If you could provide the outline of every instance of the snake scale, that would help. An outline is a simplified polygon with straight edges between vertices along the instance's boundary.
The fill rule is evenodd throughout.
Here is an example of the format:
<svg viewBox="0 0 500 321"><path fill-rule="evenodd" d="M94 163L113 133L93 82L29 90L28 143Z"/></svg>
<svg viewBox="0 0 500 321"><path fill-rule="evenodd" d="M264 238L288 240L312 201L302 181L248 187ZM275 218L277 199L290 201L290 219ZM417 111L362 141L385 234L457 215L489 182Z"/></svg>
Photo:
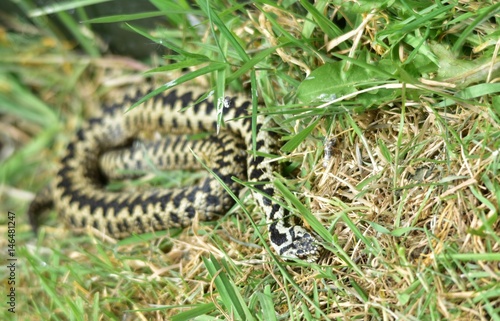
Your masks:
<svg viewBox="0 0 500 321"><path fill-rule="evenodd" d="M123 170L142 169L149 158L158 168L200 168L200 162L204 162L236 195L242 186L231 177L249 181L261 192L252 192L258 204L265 213L270 243L277 253L284 258L297 258L309 261L317 260L319 246L314 236L302 226L293 224L289 213L278 203L280 199L273 184L273 172L278 169L275 162L266 162L262 155L275 155L279 148L278 136L269 130L273 125L272 120L261 115L257 116L255 143L258 156L252 156L252 119L248 110L252 103L243 97L225 98L225 108L221 109L224 122L219 134L214 134L217 130L217 106L211 97L198 101L205 92L195 87L176 87L147 100L136 108L128 109L149 91L139 89L123 97L121 101L104 107L101 116L89 119L70 142L60 162L56 177L50 188L39 192L28 209L28 215L35 231L38 225L38 215L46 208L53 205L68 225L79 228L91 226L113 237L122 238L130 235L176 227L189 227L196 214L199 220L210 220L224 214L234 205L234 201L213 175L192 186L171 189L153 188L142 191L109 191L104 187L110 179L121 178ZM146 143L144 148L134 143L140 133L145 131L155 131L169 136L165 139ZM213 133L202 140L191 140L185 134Z"/></svg>

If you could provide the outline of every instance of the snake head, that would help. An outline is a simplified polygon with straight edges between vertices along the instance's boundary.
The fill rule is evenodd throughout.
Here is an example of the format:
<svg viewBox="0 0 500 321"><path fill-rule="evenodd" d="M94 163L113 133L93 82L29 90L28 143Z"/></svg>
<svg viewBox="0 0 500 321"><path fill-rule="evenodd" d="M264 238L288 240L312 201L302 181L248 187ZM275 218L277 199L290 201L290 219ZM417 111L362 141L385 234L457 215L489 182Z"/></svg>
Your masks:
<svg viewBox="0 0 500 321"><path fill-rule="evenodd" d="M278 254L285 259L298 259L310 262L314 262L318 260L320 247L318 240L313 234L301 226L296 225L286 226L280 222L270 224L269 228L271 243Z"/></svg>

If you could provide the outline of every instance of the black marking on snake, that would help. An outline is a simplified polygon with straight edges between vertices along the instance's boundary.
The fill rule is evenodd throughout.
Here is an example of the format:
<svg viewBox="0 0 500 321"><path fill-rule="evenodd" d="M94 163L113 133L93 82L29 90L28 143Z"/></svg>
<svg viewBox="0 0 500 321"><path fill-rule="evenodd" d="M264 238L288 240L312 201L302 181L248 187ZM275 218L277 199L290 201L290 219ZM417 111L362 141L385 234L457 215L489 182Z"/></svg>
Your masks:
<svg viewBox="0 0 500 321"><path fill-rule="evenodd" d="M278 233L274 233L271 235L272 239L273 242L278 245L282 245L286 243L288 241L286 233L282 233L276 232ZM273 222L269 225L275 230L279 231L276 227L278 223L277 222Z"/></svg>
<svg viewBox="0 0 500 321"><path fill-rule="evenodd" d="M201 101L193 105L193 107L192 107L194 112L197 113L199 112L202 107L206 102L207 101ZM201 96L197 98L198 100Z"/></svg>
<svg viewBox="0 0 500 321"><path fill-rule="evenodd" d="M206 146L207 145L214 142L215 140L213 136L211 136L207 139L202 140L194 141L194 145L195 144L200 146L198 147L200 150L204 150Z"/></svg>
<svg viewBox="0 0 500 321"><path fill-rule="evenodd" d="M162 153L164 155L168 155L169 153L167 151L170 145L171 146L173 143L171 138L167 138L166 143L164 144L160 144L163 146Z"/></svg>
<svg viewBox="0 0 500 321"><path fill-rule="evenodd" d="M234 99L232 99L231 102L232 106L231 106L235 111L235 118L241 118L239 117L249 116L249 113L247 109L251 104L249 101L247 101L241 104L242 105L238 107L240 108L235 108L234 105Z"/></svg>
<svg viewBox="0 0 500 321"><path fill-rule="evenodd" d="M204 101L200 104L200 107L203 106L205 107L205 115L211 115L214 111L215 107L213 102L211 101L206 101L208 100Z"/></svg>
<svg viewBox="0 0 500 321"><path fill-rule="evenodd" d="M156 95L152 98L153 100L153 105L152 103L153 110L158 110L156 109L160 107L160 102L163 103L163 96L161 95ZM150 92L148 94L152 92L150 90Z"/></svg>
<svg viewBox="0 0 500 321"><path fill-rule="evenodd" d="M174 223L175 224L179 224L180 220L178 215L176 214L178 213L171 213L170 216L170 221Z"/></svg>
<svg viewBox="0 0 500 321"><path fill-rule="evenodd" d="M197 194L198 190L196 188L191 191L191 192L186 195L186 198L191 204L195 202L196 192Z"/></svg>
<svg viewBox="0 0 500 321"><path fill-rule="evenodd" d="M181 148L181 150L185 151L189 150L187 148L187 145L189 141L188 139L184 139L182 142L182 144L180 148ZM177 140L180 141L181 139L181 135L180 137L179 135Z"/></svg>
<svg viewBox="0 0 500 321"><path fill-rule="evenodd" d="M125 231L129 231L130 229L130 227L126 218L125 217L122 221L123 226Z"/></svg>
<svg viewBox="0 0 500 321"><path fill-rule="evenodd" d="M114 114L117 110L122 110L123 106L122 104L113 103L113 104L108 105L103 108L103 114L106 115L110 115ZM101 121L101 119L99 118L94 118L90 120L89 124L93 125L97 124L94 122L98 121Z"/></svg>
<svg viewBox="0 0 500 321"><path fill-rule="evenodd" d="M66 155L61 159L61 163L68 163L69 161L75 157L75 144L76 143L72 142L70 143L69 143L66 149Z"/></svg>
<svg viewBox="0 0 500 321"><path fill-rule="evenodd" d="M143 199L141 197L137 197L137 196L131 200L128 201L128 204L126 204L127 208L130 213L132 213L136 212L136 209L141 209L142 213L148 212L147 211L147 204L143 203Z"/></svg>
<svg viewBox="0 0 500 321"><path fill-rule="evenodd" d="M180 99L182 103L181 105L185 107L190 105L193 101L192 96L192 92L187 92L180 96L179 99ZM172 104L173 106L173 103Z"/></svg>
<svg viewBox="0 0 500 321"><path fill-rule="evenodd" d="M192 219L195 216L196 212L195 208L192 206L188 206L187 208L186 206L185 213L187 213L187 216Z"/></svg>
<svg viewBox="0 0 500 321"><path fill-rule="evenodd" d="M140 216L137 216L135 220L136 226L144 232L145 230L144 225Z"/></svg>
<svg viewBox="0 0 500 321"><path fill-rule="evenodd" d="M85 131L83 129L79 129L76 134L77 139L81 141L85 140Z"/></svg>
<svg viewBox="0 0 500 321"><path fill-rule="evenodd" d="M111 223L111 221L108 221L106 225L106 226L108 233L112 235L113 233L114 235L113 231L113 227Z"/></svg>
<svg viewBox="0 0 500 321"><path fill-rule="evenodd" d="M95 200L86 198L87 197L81 197L81 196L78 192L74 191L73 192L73 193L69 195L71 199L71 203L79 204L77 208L80 210L84 210L88 205L90 213L93 215L95 210L98 208L94 206L95 204Z"/></svg>
<svg viewBox="0 0 500 321"><path fill-rule="evenodd" d="M192 130L192 125L190 119L186 119L186 127L191 130Z"/></svg>
<svg viewBox="0 0 500 321"><path fill-rule="evenodd" d="M80 227L84 227L87 226L87 221L88 221L87 217L83 217L80 221Z"/></svg>
<svg viewBox="0 0 500 321"><path fill-rule="evenodd" d="M235 184L235 183L232 178L232 175L220 175L220 177L225 184L230 187ZM233 186L232 190L237 194L239 189L239 188Z"/></svg>
<svg viewBox="0 0 500 321"><path fill-rule="evenodd" d="M172 109L175 101L177 100L177 94L175 90L174 89L170 94L161 96L162 98L162 105L165 107L170 107L170 109Z"/></svg>
<svg viewBox="0 0 500 321"><path fill-rule="evenodd" d="M153 144L153 153L156 154L157 154L161 144L160 141L158 141L151 144L152 146Z"/></svg>
<svg viewBox="0 0 500 321"><path fill-rule="evenodd" d="M205 127L202 122L201 119L199 122L198 120L198 124L197 127L204 131L206 131L209 129L205 128Z"/></svg>
<svg viewBox="0 0 500 321"><path fill-rule="evenodd" d="M165 226L165 224L161 218L157 213L154 213L153 216L160 225Z"/></svg>
<svg viewBox="0 0 500 321"><path fill-rule="evenodd" d="M272 188L264 188L261 190L271 198L273 197L274 191ZM264 198L264 202L267 206L271 206L272 203L270 199L266 197Z"/></svg>
<svg viewBox="0 0 500 321"><path fill-rule="evenodd" d="M216 162L217 166L219 166L219 168L222 168L230 166L232 163L232 161L230 160L227 161L223 159L221 159Z"/></svg>
<svg viewBox="0 0 500 321"><path fill-rule="evenodd" d="M173 204L176 208L180 207L182 201L185 197L185 192L186 191L182 190L172 199L173 203Z"/></svg>
<svg viewBox="0 0 500 321"><path fill-rule="evenodd" d="M116 223L116 227L119 232L122 233L127 230L125 228L122 223L123 222L118 221Z"/></svg>

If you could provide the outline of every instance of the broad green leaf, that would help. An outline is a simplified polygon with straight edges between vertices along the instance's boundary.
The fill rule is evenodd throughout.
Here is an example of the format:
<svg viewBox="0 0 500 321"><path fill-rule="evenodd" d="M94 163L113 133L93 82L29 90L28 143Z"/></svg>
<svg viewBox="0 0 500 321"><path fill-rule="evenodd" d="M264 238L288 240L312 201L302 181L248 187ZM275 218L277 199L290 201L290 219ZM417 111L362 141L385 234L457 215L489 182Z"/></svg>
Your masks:
<svg viewBox="0 0 500 321"><path fill-rule="evenodd" d="M366 68L352 64L346 70L346 61L340 61L323 65L315 70L299 85L298 89L297 96L303 103L307 104L315 102L327 102L348 94L358 91L360 86L372 85L379 81L380 77Z"/></svg>

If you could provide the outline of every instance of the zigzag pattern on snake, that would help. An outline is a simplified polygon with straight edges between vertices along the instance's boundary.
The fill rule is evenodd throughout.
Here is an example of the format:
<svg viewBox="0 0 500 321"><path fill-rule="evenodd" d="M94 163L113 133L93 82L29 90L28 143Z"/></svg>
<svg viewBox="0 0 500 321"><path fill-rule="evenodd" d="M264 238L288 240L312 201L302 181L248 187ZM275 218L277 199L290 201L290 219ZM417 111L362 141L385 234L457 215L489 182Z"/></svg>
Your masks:
<svg viewBox="0 0 500 321"><path fill-rule="evenodd" d="M280 200L273 184L273 173L277 168L274 162L265 162L263 155L275 155L279 147L276 135L266 129L273 127L273 121L260 115L257 116L256 148L259 156L253 156L248 152L252 149L251 118L247 109L252 103L240 97L226 98L227 108L223 108L224 123L219 134L213 134L202 140L194 141L183 135L203 132L214 133L217 127L217 107L210 98L197 102L204 92L192 87L181 88L177 87L154 97L136 108L128 110L131 105L148 93L139 91L124 97L122 101L104 108L101 116L91 119L76 133L59 165L59 170L48 194L46 190L39 193L30 206L28 214L33 227L38 227L38 214L51 203L69 226L80 227L91 226L113 237L122 238L132 234L190 225L195 215L201 220L210 220L224 214L234 205L234 201L215 178L210 177L193 186L174 189L153 188L145 191L123 192L112 192L105 189L106 182L124 175L122 170L141 169L148 158L154 161L154 166L161 168L200 168L200 161L192 154L196 155L237 195L242 186L234 181L232 177L255 182L255 187L263 193L252 193L266 216L270 243L278 254L285 258L298 258L309 261L317 259L319 249L315 237L301 226L292 223L286 210L273 200ZM146 143L147 156L136 144L130 144L144 131L156 131L162 134L179 135L162 140Z"/></svg>

